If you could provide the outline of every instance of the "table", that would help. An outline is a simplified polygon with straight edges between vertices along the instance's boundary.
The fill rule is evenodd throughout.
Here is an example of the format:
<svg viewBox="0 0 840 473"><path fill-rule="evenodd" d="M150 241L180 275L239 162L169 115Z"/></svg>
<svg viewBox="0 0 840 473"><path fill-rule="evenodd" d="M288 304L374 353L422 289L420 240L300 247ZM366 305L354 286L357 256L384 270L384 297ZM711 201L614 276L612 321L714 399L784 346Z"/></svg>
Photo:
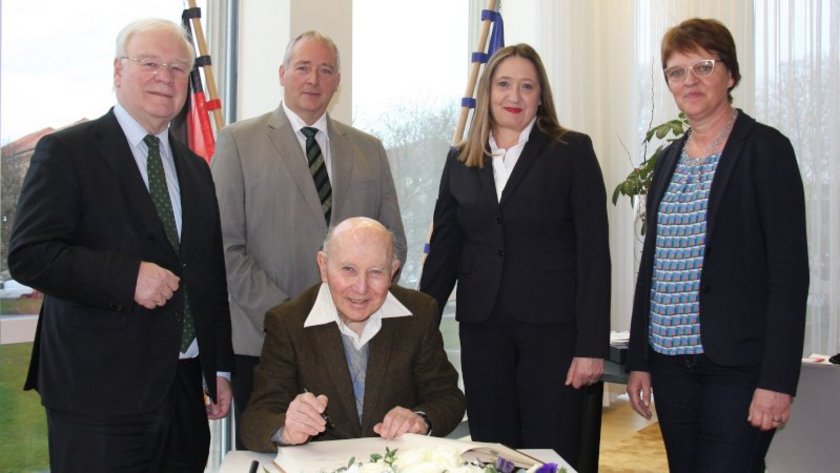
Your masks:
<svg viewBox="0 0 840 473"><path fill-rule="evenodd" d="M838 426L840 422L840 410L837 403L840 390L840 365L803 363L796 396L791 409L790 419L784 428L780 429L775 435L766 458L767 471L783 473L790 472L824 472L837 471L840 463L840 451L837 440Z"/></svg>
<svg viewBox="0 0 840 473"><path fill-rule="evenodd" d="M226 455L222 464L219 469L219 473L248 473L252 461L257 460L260 464L259 473L264 473L262 467L272 473L280 473L280 470L272 463L276 454L264 453L258 453L247 451L231 451ZM566 468L569 473L576 473L575 470L568 466L558 454L552 450L542 449L523 449L522 452L540 460L546 462L553 462Z"/></svg>

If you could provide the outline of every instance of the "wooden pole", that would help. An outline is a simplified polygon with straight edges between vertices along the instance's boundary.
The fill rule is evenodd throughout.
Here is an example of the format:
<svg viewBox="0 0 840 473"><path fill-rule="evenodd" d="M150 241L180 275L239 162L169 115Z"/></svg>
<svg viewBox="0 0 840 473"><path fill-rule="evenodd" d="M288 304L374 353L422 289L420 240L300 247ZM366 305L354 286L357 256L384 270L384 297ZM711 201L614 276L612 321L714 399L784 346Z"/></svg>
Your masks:
<svg viewBox="0 0 840 473"><path fill-rule="evenodd" d="M469 113L470 108L462 105L459 117L453 137L452 146L457 145L462 139ZM473 62L471 66L470 76L463 97L473 97L482 62ZM477 46L481 52L485 52L488 38L492 21L488 19L482 21L482 25ZM497 0L488 0L487 10L496 11Z"/></svg>
<svg viewBox="0 0 840 473"><path fill-rule="evenodd" d="M197 42L200 56L207 56L207 48L200 18L192 18L192 25L195 33L194 36ZM202 66L207 83L208 93L211 100L217 100L218 94L213 72L212 65L208 65ZM217 131L223 127L224 123L221 106L213 110L213 113ZM197 8L195 0L189 0L188 5L192 8Z"/></svg>

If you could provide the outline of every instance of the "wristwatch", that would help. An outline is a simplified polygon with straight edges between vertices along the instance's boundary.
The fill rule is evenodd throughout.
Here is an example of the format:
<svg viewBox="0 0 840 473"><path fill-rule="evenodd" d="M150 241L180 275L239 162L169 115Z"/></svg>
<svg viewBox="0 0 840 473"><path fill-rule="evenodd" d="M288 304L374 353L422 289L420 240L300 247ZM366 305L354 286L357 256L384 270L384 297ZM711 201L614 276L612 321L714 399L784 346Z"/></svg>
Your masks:
<svg viewBox="0 0 840 473"><path fill-rule="evenodd" d="M414 413L421 417L425 422L427 425L428 429L426 435L431 435L432 433L432 424L426 412L422 411L414 411Z"/></svg>

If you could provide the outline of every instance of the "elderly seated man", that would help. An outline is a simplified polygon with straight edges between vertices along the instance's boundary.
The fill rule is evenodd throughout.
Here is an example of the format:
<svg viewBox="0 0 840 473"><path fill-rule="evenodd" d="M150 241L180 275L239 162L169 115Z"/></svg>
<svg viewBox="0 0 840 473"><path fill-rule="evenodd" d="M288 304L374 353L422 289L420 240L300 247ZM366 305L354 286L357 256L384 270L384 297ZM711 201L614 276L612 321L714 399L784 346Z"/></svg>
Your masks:
<svg viewBox="0 0 840 473"><path fill-rule="evenodd" d="M253 395L243 415L241 433L244 444L253 451L276 451L276 445L295 445L310 441L375 436L392 438L407 432L444 436L451 432L462 419L465 411L465 397L457 386L457 373L446 357L438 324L437 305L434 299L419 292L390 284L400 261L394 256L393 235L377 221L362 217L349 218L331 229L317 258L323 283L313 286L296 298L270 309L265 318L266 337L259 364L255 369Z"/></svg>

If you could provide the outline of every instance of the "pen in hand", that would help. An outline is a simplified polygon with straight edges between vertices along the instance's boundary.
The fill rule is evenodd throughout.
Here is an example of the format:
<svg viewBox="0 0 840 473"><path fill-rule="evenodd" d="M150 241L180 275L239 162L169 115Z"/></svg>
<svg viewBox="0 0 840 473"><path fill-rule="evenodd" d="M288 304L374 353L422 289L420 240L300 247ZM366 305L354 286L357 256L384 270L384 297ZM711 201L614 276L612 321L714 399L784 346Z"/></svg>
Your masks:
<svg viewBox="0 0 840 473"><path fill-rule="evenodd" d="M334 426L331 420L328 415L324 412L320 414L321 416L325 421L328 428L334 428ZM307 389L305 388L303 389L304 393L309 393L311 392Z"/></svg>

